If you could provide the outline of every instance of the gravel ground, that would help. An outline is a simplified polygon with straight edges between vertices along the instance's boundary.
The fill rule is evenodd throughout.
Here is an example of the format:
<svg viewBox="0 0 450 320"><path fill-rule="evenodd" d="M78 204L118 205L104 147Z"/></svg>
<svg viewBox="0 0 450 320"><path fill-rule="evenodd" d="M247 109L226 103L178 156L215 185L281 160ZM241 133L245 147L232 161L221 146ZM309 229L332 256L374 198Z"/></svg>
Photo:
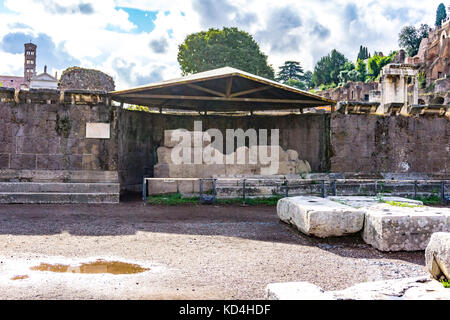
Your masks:
<svg viewBox="0 0 450 320"><path fill-rule="evenodd" d="M127 201L117 205L0 205L0 299L263 299L266 285L275 282L308 281L328 290L340 290L360 282L383 280L426 275L423 252L382 253L364 243L359 235L325 240L304 236L278 220L275 207L207 206L183 206L179 207L143 206L139 201ZM72 264L94 261L98 259L113 260L135 263L151 269L147 272L133 275L83 274L74 274L31 271L29 267L38 266L41 262ZM11 280L14 276L26 276L25 280Z"/></svg>

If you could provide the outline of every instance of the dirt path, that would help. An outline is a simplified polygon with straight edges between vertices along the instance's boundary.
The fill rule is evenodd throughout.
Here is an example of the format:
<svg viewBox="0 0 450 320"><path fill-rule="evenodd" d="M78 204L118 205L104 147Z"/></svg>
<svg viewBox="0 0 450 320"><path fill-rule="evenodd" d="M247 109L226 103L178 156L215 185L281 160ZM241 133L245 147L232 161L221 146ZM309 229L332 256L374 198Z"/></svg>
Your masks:
<svg viewBox="0 0 450 320"><path fill-rule="evenodd" d="M112 205L0 205L0 299L263 299L265 286L272 282L309 281L327 290L342 289L359 282L425 275L423 252L382 253L365 244L358 236L324 240L307 237L295 232L277 219L275 207L207 206L194 206L172 207L144 206L139 202L134 201ZM29 270L42 262L73 264L92 261L98 259L115 260L137 263L152 270L135 275L80 274L56 273ZM12 280L16 276L25 276L29 278Z"/></svg>

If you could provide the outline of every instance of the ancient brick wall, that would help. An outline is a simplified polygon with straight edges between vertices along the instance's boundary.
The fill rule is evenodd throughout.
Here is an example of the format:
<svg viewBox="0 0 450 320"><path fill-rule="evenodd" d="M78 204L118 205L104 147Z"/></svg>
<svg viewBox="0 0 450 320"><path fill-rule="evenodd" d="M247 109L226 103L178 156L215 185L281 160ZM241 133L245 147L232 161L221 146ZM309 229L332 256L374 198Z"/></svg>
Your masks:
<svg viewBox="0 0 450 320"><path fill-rule="evenodd" d="M384 172L407 173L450 173L450 120L442 117L418 117L420 118L398 116L352 115L332 114L331 119L331 144L332 148L331 167L331 172Z"/></svg>
<svg viewBox="0 0 450 320"><path fill-rule="evenodd" d="M139 189L144 175L153 176L153 168L157 161L157 148L164 145L164 130L170 130L183 128L192 131L194 127L194 121L202 121L203 131L213 128L220 129L225 138L225 129L241 129L246 130L250 128L259 129L280 129L280 144L283 149L293 149L299 153L299 158L309 162L313 171L320 172L329 170L329 114L312 114L279 116L263 116L241 117L217 116L210 115L204 116L170 115L123 110L119 110L119 175L121 180L122 188L132 189L132 185Z"/></svg>
<svg viewBox="0 0 450 320"><path fill-rule="evenodd" d="M349 82L343 86L338 88L330 89L325 90L316 92L317 95L330 99L337 101L368 101L370 93L370 91L378 89L378 83L374 82L365 83L361 82Z"/></svg>
<svg viewBox="0 0 450 320"><path fill-rule="evenodd" d="M0 180L39 181L43 180L80 182L89 181L98 182L112 180L117 180L117 136L115 130L117 118L117 111L109 105L109 98L105 95L76 91L65 91L63 97L58 90L39 90L21 91L15 96L14 90L0 90ZM109 123L111 127L109 139L91 138L86 137L86 123Z"/></svg>

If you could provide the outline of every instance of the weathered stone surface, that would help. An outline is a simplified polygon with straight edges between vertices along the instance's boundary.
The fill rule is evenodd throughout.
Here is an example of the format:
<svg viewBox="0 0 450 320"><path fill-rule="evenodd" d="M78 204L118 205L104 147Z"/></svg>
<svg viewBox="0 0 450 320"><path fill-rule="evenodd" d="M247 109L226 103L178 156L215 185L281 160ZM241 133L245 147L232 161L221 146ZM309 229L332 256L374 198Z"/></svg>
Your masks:
<svg viewBox="0 0 450 320"><path fill-rule="evenodd" d="M450 279L450 233L439 232L432 235L430 241L425 250L426 265L429 272L435 279L441 279L441 277L445 277L446 279Z"/></svg>
<svg viewBox="0 0 450 320"><path fill-rule="evenodd" d="M285 222L291 224L304 233L308 235L312 235L323 238L327 237L340 236L356 233L362 230L364 223L364 210L357 209L326 199L310 196L299 196L301 197L284 198L280 200L277 205L277 212L280 219Z"/></svg>
<svg viewBox="0 0 450 320"><path fill-rule="evenodd" d="M286 151L288 155L288 160L293 161L298 160L299 155L297 151L290 149Z"/></svg>
<svg viewBox="0 0 450 320"><path fill-rule="evenodd" d="M309 173L311 172L311 167L308 161L304 160L297 160L296 163L296 174Z"/></svg>
<svg viewBox="0 0 450 320"><path fill-rule="evenodd" d="M200 190L200 179L191 179L179 180L173 179L167 178L169 179L157 180L148 180L147 187L148 195L171 194L179 193L187 195L199 194ZM212 181L203 181L203 192L206 192L212 190Z"/></svg>
<svg viewBox="0 0 450 320"><path fill-rule="evenodd" d="M60 78L58 85L59 89L71 89L88 90L105 91L107 92L114 91L115 87L113 78L104 73L100 71L90 69L86 69L77 67L72 67L64 70Z"/></svg>
<svg viewBox="0 0 450 320"><path fill-rule="evenodd" d="M8 169L10 165L9 162L9 154L0 154L0 169Z"/></svg>
<svg viewBox="0 0 450 320"><path fill-rule="evenodd" d="M11 182L25 181L30 182L59 182L82 183L118 183L119 180L117 171L75 170L74 171L70 170L0 170L0 181Z"/></svg>
<svg viewBox="0 0 450 320"><path fill-rule="evenodd" d="M437 281L426 277L418 277L414 278L410 278L364 283L359 284L340 291L324 291L319 287L307 282L296 282L280 284L269 284L266 288L266 299L273 300L450 300L450 290L443 287L443 285Z"/></svg>
<svg viewBox="0 0 450 320"><path fill-rule="evenodd" d="M251 146L250 148L250 152L253 153L257 153L258 157L258 163L262 163L263 165L266 164L260 160L262 160L260 155L267 160L273 160L277 162L289 161L289 154L280 146L263 146L259 145L257 146ZM273 151L276 153L272 154L272 149L274 149Z"/></svg>
<svg viewBox="0 0 450 320"><path fill-rule="evenodd" d="M202 146L204 147L210 145L211 141L211 138L207 132L200 132L188 131L184 129L180 129L176 130L164 130L164 147L172 148L178 145L182 142L185 143L183 139L185 132L189 136L190 142L188 146L195 147ZM183 133L183 137L179 134ZM194 140L199 138L199 141Z"/></svg>
<svg viewBox="0 0 450 320"><path fill-rule="evenodd" d="M158 164L154 166L154 177L157 178L175 178L173 177L179 178L183 177L187 178L191 174L186 174L183 170L183 165L165 164Z"/></svg>
<svg viewBox="0 0 450 320"><path fill-rule="evenodd" d="M296 169L297 163L294 161L282 161L284 162L279 162L274 164L278 166L278 170L275 174L289 175L290 174L296 174Z"/></svg>
<svg viewBox="0 0 450 320"><path fill-rule="evenodd" d="M298 282L292 283L274 283L267 285L265 291L266 295L265 296L267 300L333 300L333 296L324 292L324 290L317 286L311 283L307 282Z"/></svg>
<svg viewBox="0 0 450 320"><path fill-rule="evenodd" d="M450 161L449 150L441 146L447 145L450 138L450 122L448 118L428 117L389 117L369 115L349 115L334 113L331 117L331 144L333 152L331 159L331 172L384 172L411 173L415 172L436 173L445 173L450 171ZM411 130L418 134L411 136Z"/></svg>
<svg viewBox="0 0 450 320"><path fill-rule="evenodd" d="M0 203L8 203L21 204L34 203L38 204L49 203L59 204L72 203L119 203L120 187L119 183L60 183L48 182L44 183L24 182L11 183L9 182L0 182Z"/></svg>
<svg viewBox="0 0 450 320"><path fill-rule="evenodd" d="M90 203L94 204L97 203L111 203L109 204L119 203L120 193L113 193L109 194L105 193L46 193L40 192L38 193L0 193L0 204L67 204Z"/></svg>
<svg viewBox="0 0 450 320"><path fill-rule="evenodd" d="M225 165L225 175L231 177L241 176L257 174L259 169L257 165L240 165L236 164L234 165Z"/></svg>
<svg viewBox="0 0 450 320"><path fill-rule="evenodd" d="M450 223L449 225L450 209L444 208L418 207L411 208L405 207L392 206L388 204L377 204L366 209L366 216L362 235L365 242L382 251L410 251L425 250L432 234L436 232L445 232L449 231Z"/></svg>
<svg viewBox="0 0 450 320"><path fill-rule="evenodd" d="M215 176L216 175L225 175L226 173L226 166L223 164L210 164L208 165L202 166L201 170L201 174L200 177L205 178L211 178Z"/></svg>
<svg viewBox="0 0 450 320"><path fill-rule="evenodd" d="M36 169L36 155L32 154L13 154L12 156L11 154L10 164L10 168L13 169Z"/></svg>
<svg viewBox="0 0 450 320"><path fill-rule="evenodd" d="M147 183L147 187L148 195L163 194L173 194L178 192L178 188L177 181L168 179L166 180L149 180Z"/></svg>
<svg viewBox="0 0 450 320"><path fill-rule="evenodd" d="M329 196L328 199L357 208L369 207L380 203L380 201L390 201L407 204L416 205L423 205L422 201L405 198L401 197L389 196L376 197L372 196Z"/></svg>
<svg viewBox="0 0 450 320"><path fill-rule="evenodd" d="M157 149L158 163L161 164L172 164L172 161L171 156L173 148L164 147L160 147Z"/></svg>
<svg viewBox="0 0 450 320"><path fill-rule="evenodd" d="M182 138L177 135L176 137L174 134L177 131L181 131L179 130L165 130L164 133L164 146L168 148L172 148L178 145L182 140ZM187 132L187 130L182 130L183 132Z"/></svg>
<svg viewBox="0 0 450 320"><path fill-rule="evenodd" d="M45 182L47 183L25 182L0 182L0 193L37 193L41 192L48 193L105 193L107 194L120 192L120 185L117 183L53 183Z"/></svg>

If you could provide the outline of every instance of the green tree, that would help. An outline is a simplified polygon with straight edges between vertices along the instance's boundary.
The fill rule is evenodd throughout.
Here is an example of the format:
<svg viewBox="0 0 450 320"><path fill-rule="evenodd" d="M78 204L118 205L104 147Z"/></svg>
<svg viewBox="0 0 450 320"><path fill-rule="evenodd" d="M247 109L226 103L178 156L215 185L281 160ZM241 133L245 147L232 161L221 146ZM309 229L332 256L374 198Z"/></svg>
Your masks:
<svg viewBox="0 0 450 320"><path fill-rule="evenodd" d="M312 71L308 71L304 73L304 82L307 88L310 89L314 87L313 75Z"/></svg>
<svg viewBox="0 0 450 320"><path fill-rule="evenodd" d="M288 80L293 79L300 81L304 81L304 71L299 62L293 61L286 61L282 67L281 65L279 72L278 72L276 80L281 82L286 83Z"/></svg>
<svg viewBox="0 0 450 320"><path fill-rule="evenodd" d="M271 65L268 65L267 56L261 52L259 46L250 34L235 28L224 28L221 30L212 28L208 30L188 35L183 43L179 46L178 59L183 75L201 72L223 67L227 66L237 68L250 73L270 79L274 79L274 71Z"/></svg>
<svg viewBox="0 0 450 320"><path fill-rule="evenodd" d="M306 90L307 88L306 84L303 82L297 79L292 78L283 83L289 86L295 87L302 90Z"/></svg>
<svg viewBox="0 0 450 320"><path fill-rule="evenodd" d="M383 67L392 62L392 61L397 53L398 52L392 52L391 54L387 56L383 56L375 55L371 58L368 61L368 69L369 77L372 81L373 80L377 79Z"/></svg>
<svg viewBox="0 0 450 320"><path fill-rule="evenodd" d="M364 82L366 80L367 74L367 68L366 64L362 59L358 59L355 69L357 72L357 77L358 81Z"/></svg>
<svg viewBox="0 0 450 320"><path fill-rule="evenodd" d="M440 3L437 9L436 18L435 26L441 27L442 23L442 22L447 16L447 14L445 6L442 2L441 5Z"/></svg>
<svg viewBox="0 0 450 320"><path fill-rule="evenodd" d="M368 49L367 47L363 47L361 44L360 49L360 50L358 54L357 60L362 59L360 60L365 60L369 58L370 58L370 53L369 55Z"/></svg>
<svg viewBox="0 0 450 320"><path fill-rule="evenodd" d="M342 69L339 73L338 80L339 86L346 84L349 81L357 81L356 79L354 80L353 77L355 66L352 62L349 61L345 63Z"/></svg>
<svg viewBox="0 0 450 320"><path fill-rule="evenodd" d="M421 26L417 29L413 26L405 26L401 31L399 35L399 43L400 47L404 48L410 57L415 56L418 52L420 44L423 38L427 38L428 34L429 26L425 24L421 24Z"/></svg>
<svg viewBox="0 0 450 320"><path fill-rule="evenodd" d="M330 54L321 58L316 65L314 69L313 79L315 86L320 86L321 84L328 85L339 83L339 76L341 71L344 70L345 65L349 60L341 53L334 49L333 49Z"/></svg>

